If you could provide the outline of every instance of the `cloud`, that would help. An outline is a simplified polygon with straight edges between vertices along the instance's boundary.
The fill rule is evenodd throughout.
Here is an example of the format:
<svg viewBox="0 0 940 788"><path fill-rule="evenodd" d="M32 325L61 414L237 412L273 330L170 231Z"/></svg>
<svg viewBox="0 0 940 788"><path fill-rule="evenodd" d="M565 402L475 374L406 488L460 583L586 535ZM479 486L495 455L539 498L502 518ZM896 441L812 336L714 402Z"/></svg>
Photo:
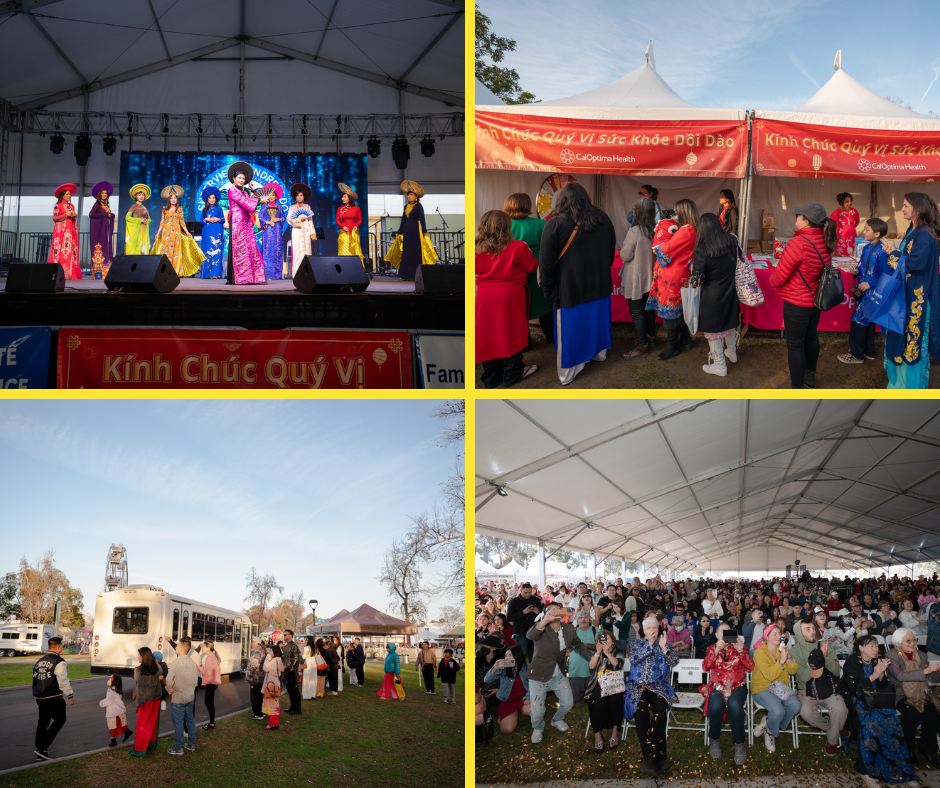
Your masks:
<svg viewBox="0 0 940 788"><path fill-rule="evenodd" d="M801 74L802 74L814 85L817 90L821 87L817 80L812 75L808 70L804 63L797 58L792 52L788 51L788 55L791 62Z"/></svg>
<svg viewBox="0 0 940 788"><path fill-rule="evenodd" d="M927 95L934 84L940 76L940 55L934 61L931 67L934 74L933 78L926 89L917 106L917 110L919 112Z"/></svg>

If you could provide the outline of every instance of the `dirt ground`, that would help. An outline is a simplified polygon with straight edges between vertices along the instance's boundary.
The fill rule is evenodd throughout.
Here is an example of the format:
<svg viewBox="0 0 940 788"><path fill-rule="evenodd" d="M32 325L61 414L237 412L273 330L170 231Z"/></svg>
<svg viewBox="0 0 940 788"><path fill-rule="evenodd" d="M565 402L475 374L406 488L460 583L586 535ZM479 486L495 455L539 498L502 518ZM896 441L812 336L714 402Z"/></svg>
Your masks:
<svg viewBox="0 0 940 788"><path fill-rule="evenodd" d="M659 324L656 344L651 354L638 359L624 360L620 355L634 346L635 336L632 324L615 323L613 327L613 346L604 362L590 362L566 389L628 388L647 389L713 388L718 389L790 389L785 340L777 332L749 331L741 341L736 364L728 363L728 374L724 378L702 372L702 366L708 362L708 345L703 335L696 335L693 348L666 361L656 361L655 356L665 348L665 328ZM862 389L886 389L887 376L883 368L884 334L876 335L877 361L866 360L862 365L848 365L838 361L837 356L848 351L848 333L820 332L820 357L816 377L817 388ZM561 389L555 370L555 352L536 325L530 328L531 347L524 355L525 365L537 364L540 368L534 375L516 384L513 389ZM930 389L940 388L940 369L932 368ZM481 389L482 366L476 365L476 388Z"/></svg>

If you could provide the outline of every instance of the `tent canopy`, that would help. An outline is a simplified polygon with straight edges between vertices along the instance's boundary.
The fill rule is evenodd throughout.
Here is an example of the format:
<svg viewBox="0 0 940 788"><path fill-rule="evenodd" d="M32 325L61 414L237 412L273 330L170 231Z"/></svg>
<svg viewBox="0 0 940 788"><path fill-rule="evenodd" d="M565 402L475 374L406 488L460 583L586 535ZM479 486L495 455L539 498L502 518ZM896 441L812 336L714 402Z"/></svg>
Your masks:
<svg viewBox="0 0 940 788"><path fill-rule="evenodd" d="M508 574L514 574L523 573L527 571L525 567L521 566L514 558L510 562L499 570L501 573Z"/></svg>
<svg viewBox="0 0 940 788"><path fill-rule="evenodd" d="M897 130L940 130L940 119L930 117L898 105L878 95L852 77L841 68L841 50L836 57L833 76L804 104L793 110L755 110L755 117L818 125Z"/></svg>
<svg viewBox="0 0 940 788"><path fill-rule="evenodd" d="M475 80L475 94L474 98L475 104L482 105L501 105L506 103L502 100L477 78Z"/></svg>
<svg viewBox="0 0 940 788"><path fill-rule="evenodd" d="M656 71L651 46L647 49L648 59L633 71L608 84L574 96L531 104L507 105L499 104L500 112L574 119L581 118L613 120L676 120L745 119L745 111L737 109L715 109L698 107L680 98ZM493 109L493 106L481 106L487 103L476 99L475 103L485 109Z"/></svg>
<svg viewBox="0 0 940 788"><path fill-rule="evenodd" d="M309 634L342 633L361 633L373 635L386 634L416 634L419 627L406 621L401 620L367 605L363 604L350 613L343 616L338 615L319 625L308 627Z"/></svg>
<svg viewBox="0 0 940 788"><path fill-rule="evenodd" d="M940 494L940 403L934 401L844 400L591 401L484 400L478 403L476 468L477 534L572 550L645 563L677 571L774 570L800 560L810 568L845 567L845 571L940 559L940 529L936 526ZM491 496L495 485L505 485L508 496Z"/></svg>
<svg viewBox="0 0 940 788"><path fill-rule="evenodd" d="M475 556L475 572L478 574L499 574L500 571L485 562L479 556Z"/></svg>

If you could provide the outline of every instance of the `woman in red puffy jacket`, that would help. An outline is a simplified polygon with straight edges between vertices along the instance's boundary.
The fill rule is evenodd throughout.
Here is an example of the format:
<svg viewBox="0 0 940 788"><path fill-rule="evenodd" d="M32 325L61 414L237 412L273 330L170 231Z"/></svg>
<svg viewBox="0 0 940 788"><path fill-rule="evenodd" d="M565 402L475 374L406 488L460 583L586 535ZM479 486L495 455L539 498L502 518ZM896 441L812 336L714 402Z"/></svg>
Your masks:
<svg viewBox="0 0 940 788"><path fill-rule="evenodd" d="M815 388L815 374L819 355L818 324L821 311L813 305L823 266L831 265L831 256L836 244L836 224L828 216L823 206L817 203L808 203L792 210L796 215L796 232L785 248L780 260L770 277L770 284L776 287L783 304L784 329L788 352L788 362L792 388Z"/></svg>
<svg viewBox="0 0 940 788"><path fill-rule="evenodd" d="M475 312L476 322L476 362L483 367L482 382L486 388L493 388L502 381L507 388L539 370L535 365L523 366L522 354L529 342L527 315L528 309L527 274L536 270L539 264L528 245L523 241L512 239L510 215L498 210L492 210L484 214L478 227L475 240L476 298Z"/></svg>

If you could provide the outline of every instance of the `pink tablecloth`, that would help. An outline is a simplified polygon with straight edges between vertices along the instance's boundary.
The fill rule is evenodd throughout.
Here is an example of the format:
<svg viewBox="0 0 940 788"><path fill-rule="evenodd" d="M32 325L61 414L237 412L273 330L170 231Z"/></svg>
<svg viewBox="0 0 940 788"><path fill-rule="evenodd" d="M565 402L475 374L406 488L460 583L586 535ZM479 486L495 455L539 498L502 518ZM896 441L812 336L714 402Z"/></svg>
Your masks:
<svg viewBox="0 0 940 788"><path fill-rule="evenodd" d="M753 328L775 330L783 330L783 301L778 297L777 289L769 284L771 269L756 269L755 273L765 299L760 307L742 307L743 322ZM826 312L821 313L818 330L848 332L855 303L849 291L852 284L853 274L842 271L845 296L842 304ZM633 322L626 299L617 292L620 286L620 270L622 266L618 251L611 270L615 294L612 297L612 318L614 322Z"/></svg>

